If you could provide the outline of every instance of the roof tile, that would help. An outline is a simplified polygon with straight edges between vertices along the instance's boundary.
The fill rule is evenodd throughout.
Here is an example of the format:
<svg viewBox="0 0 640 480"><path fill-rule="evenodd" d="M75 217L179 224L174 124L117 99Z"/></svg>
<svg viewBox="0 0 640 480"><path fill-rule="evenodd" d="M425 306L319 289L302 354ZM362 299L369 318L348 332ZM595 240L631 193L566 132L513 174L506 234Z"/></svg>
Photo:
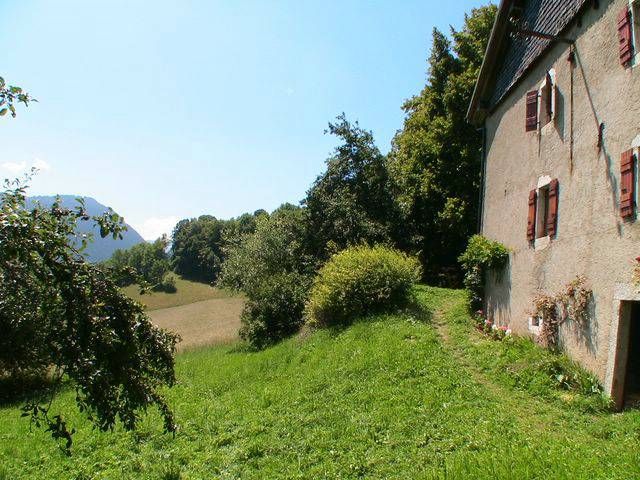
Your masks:
<svg viewBox="0 0 640 480"><path fill-rule="evenodd" d="M506 94L549 45L550 41L532 37L518 37L509 40L506 49L502 66L497 72L494 88L490 102L492 108L500 102ZM527 29L553 35L558 35L565 29L587 0L529 0L524 3L522 18Z"/></svg>

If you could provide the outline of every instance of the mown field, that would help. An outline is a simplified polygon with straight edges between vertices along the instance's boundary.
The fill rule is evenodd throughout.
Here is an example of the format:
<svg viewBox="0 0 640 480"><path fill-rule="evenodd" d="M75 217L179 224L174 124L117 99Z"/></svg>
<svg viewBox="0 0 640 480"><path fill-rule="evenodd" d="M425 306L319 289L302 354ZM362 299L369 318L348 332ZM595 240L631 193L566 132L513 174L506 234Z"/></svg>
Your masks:
<svg viewBox="0 0 640 480"><path fill-rule="evenodd" d="M153 323L165 329L178 333L182 337L177 347L179 351L207 345L214 345L233 342L239 340L238 332L241 325L240 318L245 299L237 297L227 297L200 301L190 304L150 311L149 315Z"/></svg>
<svg viewBox="0 0 640 480"><path fill-rule="evenodd" d="M177 361L178 386L167 392L181 427L176 437L163 434L156 413L147 414L138 432L97 433L75 413L68 418L78 428L71 458L58 451L46 433L29 427L16 406L5 405L0 411L0 479L44 478L101 479L137 478L170 479L447 479L627 479L640 477L640 411L613 414L602 411L602 397L563 390L548 368L566 363L526 341L494 342L473 331L464 309L463 292L421 287L418 296L430 313L383 316L366 319L345 330L317 332L292 339L256 354L235 346L208 347L180 354ZM73 410L73 393L60 394L53 407Z"/></svg>
<svg viewBox="0 0 640 480"><path fill-rule="evenodd" d="M155 292L140 294L139 288L134 285L124 288L124 292L130 297L139 302L145 305L148 311L174 307L212 299L221 299L233 297L233 294L225 290L216 288L205 283L195 282L176 276L176 286L177 290L175 293Z"/></svg>
<svg viewBox="0 0 640 480"><path fill-rule="evenodd" d="M158 326L177 333L182 337L177 350L182 351L206 345L222 344L237 341L240 325L240 316L245 300L239 295L202 283L190 281L177 277L176 282L176 293L152 292L141 295L138 288L131 286L125 288L125 293L135 300L144 304L151 319Z"/></svg>

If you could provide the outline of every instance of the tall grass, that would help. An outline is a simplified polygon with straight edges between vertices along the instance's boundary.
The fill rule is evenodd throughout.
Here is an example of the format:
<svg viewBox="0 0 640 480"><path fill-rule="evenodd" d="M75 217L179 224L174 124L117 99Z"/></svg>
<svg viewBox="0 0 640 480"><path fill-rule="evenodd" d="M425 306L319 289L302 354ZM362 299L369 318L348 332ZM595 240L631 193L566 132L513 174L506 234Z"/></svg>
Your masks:
<svg viewBox="0 0 640 480"><path fill-rule="evenodd" d="M30 429L15 407L0 409L0 478L60 478L305 479L309 478L438 479L546 479L624 479L640 477L639 449L640 415L635 411L614 415L565 401L552 383L544 391L511 381L511 373L500 371L519 359L509 355L533 355L527 348L501 353L499 366L491 365L491 355L508 346L478 337L464 325L464 296L460 292L422 287L417 294L422 303L432 311L434 319L445 319L451 337L444 343L439 332L418 314L376 316L340 331L320 331L306 337L294 338L256 354L227 346L199 350L179 355L177 365L179 385L167 393L182 427L175 438L163 434L151 411L137 433L127 433L119 429L109 434L95 432L74 412L67 420L79 429L71 458L59 453L45 432ZM53 408L73 409L72 391L58 397ZM589 397L577 391L572 396L589 401Z"/></svg>

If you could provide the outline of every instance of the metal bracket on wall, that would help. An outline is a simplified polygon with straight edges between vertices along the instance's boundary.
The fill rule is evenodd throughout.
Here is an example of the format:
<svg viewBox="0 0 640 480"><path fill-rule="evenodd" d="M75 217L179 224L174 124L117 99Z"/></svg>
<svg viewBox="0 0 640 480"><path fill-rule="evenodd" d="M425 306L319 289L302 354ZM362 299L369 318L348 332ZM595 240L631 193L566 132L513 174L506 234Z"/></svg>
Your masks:
<svg viewBox="0 0 640 480"><path fill-rule="evenodd" d="M572 45L575 43L575 40L567 38L536 31L518 27L517 25L512 25L512 33L517 36L538 38L561 43L566 43Z"/></svg>
<svg viewBox="0 0 640 480"><path fill-rule="evenodd" d="M598 135L598 141L597 145L598 149L598 152L601 152L603 145L603 138L605 125L602 121L599 126Z"/></svg>

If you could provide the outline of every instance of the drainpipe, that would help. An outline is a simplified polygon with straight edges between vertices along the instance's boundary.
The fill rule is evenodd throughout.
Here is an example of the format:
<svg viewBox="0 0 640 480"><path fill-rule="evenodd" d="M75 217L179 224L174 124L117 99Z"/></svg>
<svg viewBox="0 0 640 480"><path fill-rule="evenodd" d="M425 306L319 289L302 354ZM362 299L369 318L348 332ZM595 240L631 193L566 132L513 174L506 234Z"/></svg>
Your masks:
<svg viewBox="0 0 640 480"><path fill-rule="evenodd" d="M482 128L478 129L482 136L481 151L480 181L479 188L478 216L477 225L477 233L480 234L482 233L483 222L484 198L484 189L486 169L486 146L487 140L486 127L486 123Z"/></svg>

